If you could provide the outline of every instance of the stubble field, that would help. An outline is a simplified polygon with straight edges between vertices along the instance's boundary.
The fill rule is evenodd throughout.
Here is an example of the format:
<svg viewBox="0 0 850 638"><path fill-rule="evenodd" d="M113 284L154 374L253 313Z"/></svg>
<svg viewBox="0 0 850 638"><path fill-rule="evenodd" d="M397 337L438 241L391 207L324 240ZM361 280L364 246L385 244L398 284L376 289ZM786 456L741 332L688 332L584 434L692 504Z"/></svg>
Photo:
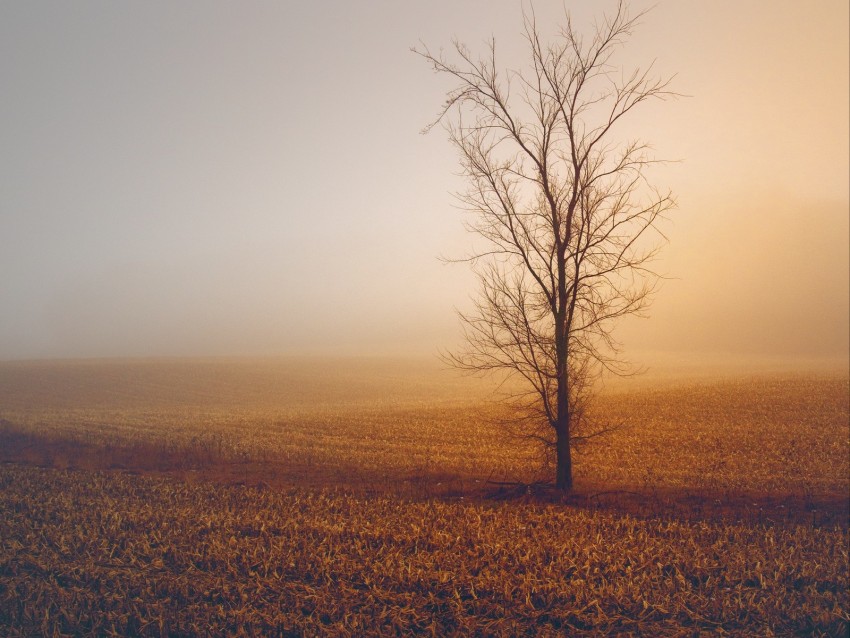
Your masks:
<svg viewBox="0 0 850 638"><path fill-rule="evenodd" d="M562 500L535 482L546 476L533 445L501 436L489 386L418 363L374 360L209 361L0 363L0 630L9 635L683 635L848 635L848 498L850 486L850 394L846 372L739 371L735 374L610 385L599 397L596 419L621 428L577 458L577 494Z"/></svg>

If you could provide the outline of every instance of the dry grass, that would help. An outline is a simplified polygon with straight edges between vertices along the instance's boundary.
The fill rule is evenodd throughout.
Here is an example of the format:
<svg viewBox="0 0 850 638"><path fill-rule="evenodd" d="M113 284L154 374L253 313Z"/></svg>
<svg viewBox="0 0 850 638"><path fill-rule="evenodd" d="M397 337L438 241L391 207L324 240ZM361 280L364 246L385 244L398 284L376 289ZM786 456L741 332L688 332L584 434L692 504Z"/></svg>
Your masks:
<svg viewBox="0 0 850 638"><path fill-rule="evenodd" d="M486 480L531 482L539 478L534 447L500 437L485 385L399 362L173 362L0 363L0 459L29 465L0 465L0 629L11 635L51 634L436 635L622 634L847 635L848 627L847 495L850 488L850 396L847 375L774 372L757 376L609 388L598 403L597 419L625 426L578 457L578 494L565 503L533 495L496 502Z"/></svg>

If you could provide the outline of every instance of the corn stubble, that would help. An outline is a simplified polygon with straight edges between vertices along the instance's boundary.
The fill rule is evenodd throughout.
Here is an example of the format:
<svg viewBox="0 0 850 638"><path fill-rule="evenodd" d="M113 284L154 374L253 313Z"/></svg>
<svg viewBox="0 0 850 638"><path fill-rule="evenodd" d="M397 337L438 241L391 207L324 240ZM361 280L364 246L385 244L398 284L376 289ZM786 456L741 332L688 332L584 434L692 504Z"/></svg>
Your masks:
<svg viewBox="0 0 850 638"><path fill-rule="evenodd" d="M4 466L0 475L0 622L10 635L183 635L187 634L278 635L561 635L567 633L677 635L701 630L742 635L807 633L840 635L847 630L847 528L724 522L693 523L527 503L470 503L430 500L418 502L332 490L268 490L206 483L193 485L162 478Z"/></svg>
<svg viewBox="0 0 850 638"><path fill-rule="evenodd" d="M150 398L122 408L124 398L82 397L58 406L35 394L28 405L4 398L0 460L16 461L0 465L0 633L7 635L250 635L313 636L410 635L846 635L850 631L846 499L850 478L847 376L774 376L606 393L598 405L596 417L626 426L579 456L579 491L585 495L566 504L528 496L500 501L485 497L485 479L533 481L535 450L530 443L498 437L496 409L431 387L414 401L386 400L362 392L334 403L270 401L213 398L188 404ZM639 492L638 508L620 506L618 492ZM821 511L826 496L845 504L838 514ZM670 493L699 501L700 507L684 510ZM701 505L721 504L711 513Z"/></svg>

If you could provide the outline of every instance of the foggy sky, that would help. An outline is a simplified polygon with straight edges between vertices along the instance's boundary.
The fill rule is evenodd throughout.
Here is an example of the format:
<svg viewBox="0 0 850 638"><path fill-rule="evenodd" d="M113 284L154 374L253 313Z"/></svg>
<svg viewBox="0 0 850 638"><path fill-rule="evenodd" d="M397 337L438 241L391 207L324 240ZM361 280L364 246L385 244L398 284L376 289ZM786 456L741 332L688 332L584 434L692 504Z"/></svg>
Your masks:
<svg viewBox="0 0 850 638"><path fill-rule="evenodd" d="M456 37L478 51L493 34L503 67L525 63L519 1L357 2L6 2L0 10L0 359L181 355L427 353L453 344L460 336L453 309L466 307L475 291L468 270L436 259L463 254L470 241L450 193L459 189L456 155L439 128L424 136L418 132L436 116L448 85L408 49L421 41L436 50ZM849 254L848 6L845 0L661 1L622 51L624 64L645 64L654 60L659 74L677 73L674 89L691 97L648 106L621 133L651 141L658 156L678 161L654 172L654 183L673 188L680 204L665 232L670 240L658 268L668 276L647 319L627 321L620 333L628 349L816 356L848 354ZM578 24L588 24L605 2L535 2L538 22L551 34L567 6Z"/></svg>

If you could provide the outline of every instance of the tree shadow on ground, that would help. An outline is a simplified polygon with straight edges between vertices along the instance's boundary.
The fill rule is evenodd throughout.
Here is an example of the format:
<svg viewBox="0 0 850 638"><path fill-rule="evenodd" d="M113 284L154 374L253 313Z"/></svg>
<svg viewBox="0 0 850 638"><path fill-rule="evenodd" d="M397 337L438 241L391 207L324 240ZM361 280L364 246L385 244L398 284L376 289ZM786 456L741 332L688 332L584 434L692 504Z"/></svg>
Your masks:
<svg viewBox="0 0 850 638"><path fill-rule="evenodd" d="M77 471L111 471L169 476L177 480L192 482L206 481L264 489L310 488L315 489L340 488L368 496L387 496L412 500L434 499L490 504L505 502L539 506L561 506L645 518L671 518L684 521L729 520L765 525L795 523L817 526L850 526L850 495L839 493L761 493L691 487L639 486L580 483L569 494L558 491L551 483L510 481L441 472L438 468L427 468L404 474L359 467L355 464L321 465L312 463L255 459L230 453L215 437L193 439L181 445L152 442L104 444L51 433L40 433L0 419L0 462Z"/></svg>

